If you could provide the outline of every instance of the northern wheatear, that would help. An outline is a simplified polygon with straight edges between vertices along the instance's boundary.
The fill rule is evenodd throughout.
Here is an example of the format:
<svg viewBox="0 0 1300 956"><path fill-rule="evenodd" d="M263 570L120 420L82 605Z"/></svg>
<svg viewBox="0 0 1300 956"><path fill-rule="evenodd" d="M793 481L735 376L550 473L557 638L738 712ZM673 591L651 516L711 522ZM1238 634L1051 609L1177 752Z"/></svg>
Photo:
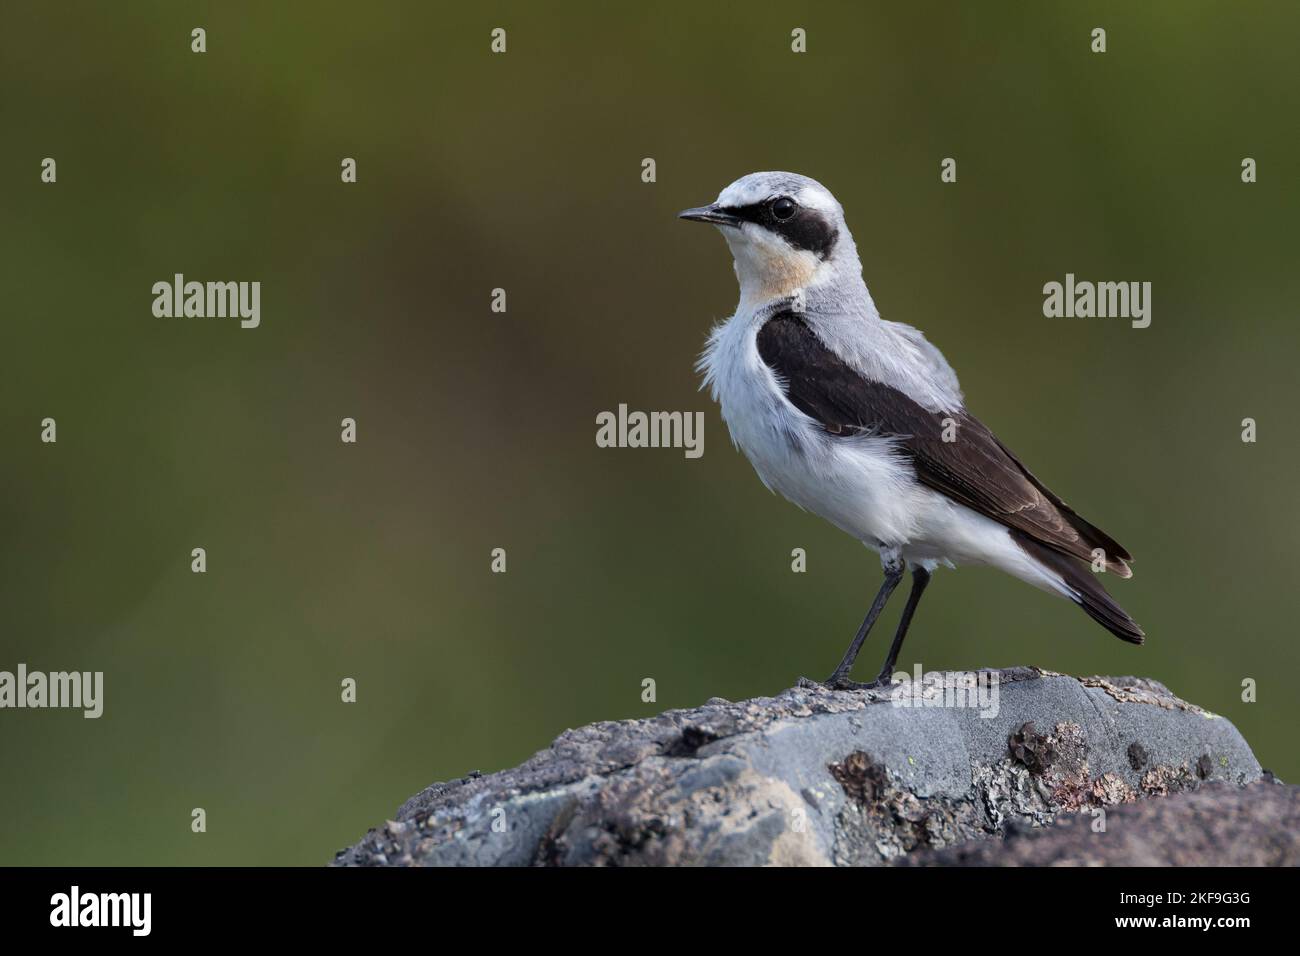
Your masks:
<svg viewBox="0 0 1300 956"><path fill-rule="evenodd" d="M1112 538L1079 516L1041 482L965 406L958 379L943 355L916 328L881 319L863 280L859 257L839 202L815 180L788 172L762 172L745 176L724 189L714 204L681 212L681 218L718 225L734 256L741 297L734 315L713 329L699 366L735 441L767 486L880 552L886 578L854 639L826 684L836 688L873 686L888 682L919 599L937 565L984 563L1074 602L1116 637L1139 645L1145 633L1096 581L1091 564L1128 579L1130 554ZM848 677L861 645L908 567L914 581L884 666L873 685L854 684Z"/></svg>

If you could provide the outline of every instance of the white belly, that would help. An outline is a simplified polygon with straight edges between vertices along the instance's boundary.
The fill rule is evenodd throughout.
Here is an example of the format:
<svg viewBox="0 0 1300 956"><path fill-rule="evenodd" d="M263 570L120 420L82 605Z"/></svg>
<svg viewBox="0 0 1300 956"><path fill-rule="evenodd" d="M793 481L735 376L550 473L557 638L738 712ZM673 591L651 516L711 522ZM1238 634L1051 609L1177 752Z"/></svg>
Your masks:
<svg viewBox="0 0 1300 956"><path fill-rule="evenodd" d="M931 569L940 564L987 563L1045 589L1058 590L1058 584L1013 541L1006 527L918 483L911 463L897 452L891 439L876 436L834 437L788 403L774 376L758 354L754 330L735 317L714 333L701 364L736 445L748 458L765 485L797 505L820 516L873 549Z"/></svg>
<svg viewBox="0 0 1300 956"><path fill-rule="evenodd" d="M818 515L872 547L894 546L913 537L912 491L917 486L911 465L894 451L890 440L866 435L849 439L832 437L787 401L772 372L758 354L753 327L736 316L714 333L701 364L736 446L745 454L765 484L797 505Z"/></svg>

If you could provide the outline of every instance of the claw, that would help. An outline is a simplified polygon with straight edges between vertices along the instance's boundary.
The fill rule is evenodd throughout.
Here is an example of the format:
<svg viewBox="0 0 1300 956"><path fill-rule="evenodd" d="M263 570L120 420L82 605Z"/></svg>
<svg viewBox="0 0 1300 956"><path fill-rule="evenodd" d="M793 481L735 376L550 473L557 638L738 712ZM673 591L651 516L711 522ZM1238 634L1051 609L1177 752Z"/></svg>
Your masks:
<svg viewBox="0 0 1300 956"><path fill-rule="evenodd" d="M879 681L868 683L858 682L847 679L840 679L833 682L828 681L826 686L833 690L873 690L877 689L881 686Z"/></svg>
<svg viewBox="0 0 1300 956"><path fill-rule="evenodd" d="M802 676L796 680L796 686L803 689L824 689L833 691L852 690L857 691L882 689L892 685L892 681L889 676L882 676L869 683L856 682L843 677L837 678L833 676L822 683Z"/></svg>

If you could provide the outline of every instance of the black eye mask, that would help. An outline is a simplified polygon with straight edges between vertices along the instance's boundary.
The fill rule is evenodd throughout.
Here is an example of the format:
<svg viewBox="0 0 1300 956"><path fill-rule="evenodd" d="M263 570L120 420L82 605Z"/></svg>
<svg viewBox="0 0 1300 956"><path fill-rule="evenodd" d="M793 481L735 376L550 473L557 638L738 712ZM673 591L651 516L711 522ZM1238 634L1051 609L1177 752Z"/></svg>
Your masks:
<svg viewBox="0 0 1300 956"><path fill-rule="evenodd" d="M791 218L783 220L777 218L772 211L773 202L769 201L737 207L728 207L725 211L745 221L755 223L781 236L795 248L810 251L823 260L828 259L838 237L838 230L818 211L797 205L795 213Z"/></svg>

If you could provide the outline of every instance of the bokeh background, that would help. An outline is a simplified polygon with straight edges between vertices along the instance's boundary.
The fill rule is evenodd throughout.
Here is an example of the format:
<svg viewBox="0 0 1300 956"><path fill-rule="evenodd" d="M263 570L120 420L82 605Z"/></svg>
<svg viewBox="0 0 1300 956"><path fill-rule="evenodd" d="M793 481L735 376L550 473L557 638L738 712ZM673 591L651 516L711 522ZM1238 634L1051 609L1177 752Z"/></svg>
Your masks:
<svg viewBox="0 0 1300 956"><path fill-rule="evenodd" d="M1112 590L1150 635L1145 647L1122 645L1070 605L983 568L939 573L900 662L941 669L1030 663L1065 672L1145 674L1236 722L1267 768L1297 778L1296 407L1300 113L1293 45L1300 18L1294 3L745 3L565 4L7 3L0 15L0 302L0 669L104 670L106 714L96 722L73 711L0 711L0 862L10 864L322 864L428 783L516 764L572 725L781 691L799 675L824 676L837 661L879 583L876 555L767 492L731 444L692 367L710 324L729 315L737 294L722 238L673 217L753 169L790 169L822 179L843 202L882 314L923 327L960 371L970 406L1052 487L1136 554L1135 577ZM1082 279L1152 281L1153 324L1043 318L1041 285L1070 271ZM596 448L595 414L623 402L636 409L705 410L705 454ZM262 325L151 316L151 284L179 272L196 279L262 281ZM902 604L897 600L862 658L874 670ZM489 30L508 29L508 53L489 53ZM358 159L359 183L340 183L342 157ZM957 158L958 183L940 184L939 161ZM38 441L43 417L58 419L57 445ZM360 423L356 446L338 440L344 416ZM1108 29L1108 53L1089 52L1092 27ZM38 181L45 156L58 160L58 185ZM493 547L507 548L508 573L489 573ZM208 573L190 573L190 550L207 548ZM793 27L808 30L808 53L789 52ZM1244 156L1258 160L1259 183L1240 182ZM207 810L208 833L190 833L191 808ZM508 313L489 311L492 288L508 290ZM207 29L207 54L189 52L193 27ZM807 549L808 573L791 573L791 548ZM358 703L339 701L344 676L358 680ZM1240 441L1245 416L1258 419L1258 443ZM1241 702L1242 679L1258 680L1258 703ZM657 160L657 183L640 181L642 158ZM641 702L642 678L657 680L657 703Z"/></svg>

